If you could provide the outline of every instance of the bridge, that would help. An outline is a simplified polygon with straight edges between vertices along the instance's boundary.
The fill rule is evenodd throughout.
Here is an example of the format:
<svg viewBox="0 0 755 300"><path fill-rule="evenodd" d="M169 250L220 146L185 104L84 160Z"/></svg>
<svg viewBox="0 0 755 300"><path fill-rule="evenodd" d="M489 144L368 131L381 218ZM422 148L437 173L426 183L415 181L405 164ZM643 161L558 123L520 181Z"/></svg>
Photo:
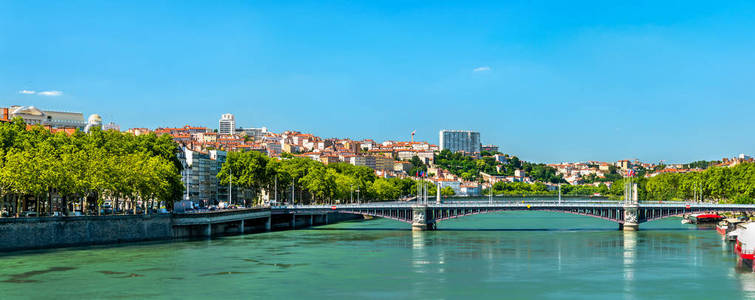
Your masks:
<svg viewBox="0 0 755 300"><path fill-rule="evenodd" d="M387 218L410 224L413 230L433 230L440 221L472 215L505 211L546 211L566 213L600 218L618 223L620 229L629 231L638 229L640 223L647 222L664 218L699 212L724 212L749 213L755 211L755 205L691 203L677 202L642 202L636 201L622 202L600 201L532 201L528 202L496 201L455 201L448 203L428 203L406 202L326 205L308 205L280 206L271 208L272 214L310 215L330 212Z"/></svg>

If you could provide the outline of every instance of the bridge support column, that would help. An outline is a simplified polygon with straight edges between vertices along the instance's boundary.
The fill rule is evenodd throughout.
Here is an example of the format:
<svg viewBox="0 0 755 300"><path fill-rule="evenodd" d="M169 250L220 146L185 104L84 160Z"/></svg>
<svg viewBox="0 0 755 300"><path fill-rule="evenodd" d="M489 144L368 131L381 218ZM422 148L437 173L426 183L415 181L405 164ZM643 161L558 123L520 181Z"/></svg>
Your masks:
<svg viewBox="0 0 755 300"><path fill-rule="evenodd" d="M412 223L412 231L420 231L431 230L435 229L434 223L428 222L427 215L428 215L427 210L427 205L416 205L412 207L412 212L413 216Z"/></svg>
<svg viewBox="0 0 755 300"><path fill-rule="evenodd" d="M629 185L628 189L629 193L625 196L626 198L624 204L624 221L623 226L619 227L624 231L637 231L639 228L639 216L638 214L639 208L637 188L637 183Z"/></svg>
<svg viewBox="0 0 755 300"><path fill-rule="evenodd" d="M205 228L204 231L203 235L207 237L211 237L212 235L212 224L210 223L208 223Z"/></svg>
<svg viewBox="0 0 755 300"><path fill-rule="evenodd" d="M265 223L265 230L267 231L271 231L271 221L272 217L270 217L272 216L268 217Z"/></svg>
<svg viewBox="0 0 755 300"><path fill-rule="evenodd" d="M296 225L296 216L297 215L293 214L292 213L291 224L290 226L292 230L295 229Z"/></svg>
<svg viewBox="0 0 755 300"><path fill-rule="evenodd" d="M239 232L240 234L244 234L245 221L243 219L240 221L240 225Z"/></svg>
<svg viewBox="0 0 755 300"><path fill-rule="evenodd" d="M323 225L327 225L328 223L328 214L326 213L323 215L324 221Z"/></svg>
<svg viewBox="0 0 755 300"><path fill-rule="evenodd" d="M309 225L310 227L314 226L314 215L310 215L309 221Z"/></svg>

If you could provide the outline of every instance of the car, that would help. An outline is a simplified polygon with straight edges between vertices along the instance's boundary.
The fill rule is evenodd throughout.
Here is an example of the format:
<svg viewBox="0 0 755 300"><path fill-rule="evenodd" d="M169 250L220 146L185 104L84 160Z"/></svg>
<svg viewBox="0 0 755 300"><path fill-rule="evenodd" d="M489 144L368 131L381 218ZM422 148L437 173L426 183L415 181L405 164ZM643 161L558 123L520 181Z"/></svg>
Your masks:
<svg viewBox="0 0 755 300"><path fill-rule="evenodd" d="M169 211L165 208L160 208L157 213L162 214L168 214L171 212Z"/></svg>
<svg viewBox="0 0 755 300"><path fill-rule="evenodd" d="M207 208L211 211L214 211L219 209L217 205L211 205Z"/></svg>
<svg viewBox="0 0 755 300"><path fill-rule="evenodd" d="M23 212L22 211L21 216L26 217L36 217L39 215L34 211L25 211L27 212Z"/></svg>

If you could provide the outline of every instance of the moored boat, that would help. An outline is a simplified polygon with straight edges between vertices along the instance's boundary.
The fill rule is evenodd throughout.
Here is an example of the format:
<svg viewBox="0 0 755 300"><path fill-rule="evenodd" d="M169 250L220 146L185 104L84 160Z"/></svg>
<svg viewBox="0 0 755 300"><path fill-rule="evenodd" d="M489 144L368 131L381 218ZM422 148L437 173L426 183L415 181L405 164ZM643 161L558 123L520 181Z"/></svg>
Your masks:
<svg viewBox="0 0 755 300"><path fill-rule="evenodd" d="M702 213L698 214L692 214L685 217L682 221L683 224L687 224L689 223L693 224L712 223L720 221L724 217L714 213Z"/></svg>
<svg viewBox="0 0 755 300"><path fill-rule="evenodd" d="M755 259L755 226L745 226L739 229L741 230L737 236L737 239L735 247L735 251L738 257L738 263L746 266L754 271L753 264L753 259Z"/></svg>
<svg viewBox="0 0 755 300"><path fill-rule="evenodd" d="M730 232L736 229L738 224L742 223L743 221L737 218L726 218L718 223L716 227L717 232L722 235L725 236Z"/></svg>

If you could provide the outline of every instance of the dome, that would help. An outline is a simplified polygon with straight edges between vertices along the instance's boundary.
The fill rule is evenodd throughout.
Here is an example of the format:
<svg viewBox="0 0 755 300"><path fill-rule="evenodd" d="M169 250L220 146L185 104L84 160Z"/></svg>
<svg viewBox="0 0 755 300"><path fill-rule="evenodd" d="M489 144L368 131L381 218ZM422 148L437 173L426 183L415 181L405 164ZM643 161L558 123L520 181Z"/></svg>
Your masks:
<svg viewBox="0 0 755 300"><path fill-rule="evenodd" d="M88 120L88 124L101 124L102 120L102 118L97 114L93 114L89 116Z"/></svg>

